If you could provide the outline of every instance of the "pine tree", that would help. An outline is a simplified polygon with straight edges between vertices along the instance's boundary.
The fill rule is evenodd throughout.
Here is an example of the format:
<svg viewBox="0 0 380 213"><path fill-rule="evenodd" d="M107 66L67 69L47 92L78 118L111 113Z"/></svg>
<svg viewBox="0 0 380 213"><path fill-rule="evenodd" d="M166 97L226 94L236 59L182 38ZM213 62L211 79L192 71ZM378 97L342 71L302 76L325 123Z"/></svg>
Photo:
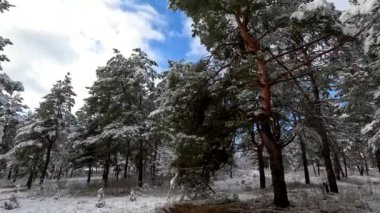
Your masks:
<svg viewBox="0 0 380 213"><path fill-rule="evenodd" d="M111 155L118 156L120 150L124 150L126 158L126 166L128 164L129 154L134 153L134 157L138 173L138 186L142 186L144 162L146 139L144 135L146 128L145 120L149 114L153 109L153 100L149 99L154 87L154 79L156 75L152 67L156 65L155 61L150 60L144 52L139 49L135 49L130 57L126 58L116 50L115 55L108 61L106 66L102 67L97 70L97 80L90 89L90 97L86 99L85 105L81 110L82 117L88 122L85 125L85 130L87 137L76 144L86 148L92 146L96 150L102 150L103 156L97 156L104 159L104 167L103 180L106 187L111 164ZM131 152L132 146L137 151Z"/></svg>

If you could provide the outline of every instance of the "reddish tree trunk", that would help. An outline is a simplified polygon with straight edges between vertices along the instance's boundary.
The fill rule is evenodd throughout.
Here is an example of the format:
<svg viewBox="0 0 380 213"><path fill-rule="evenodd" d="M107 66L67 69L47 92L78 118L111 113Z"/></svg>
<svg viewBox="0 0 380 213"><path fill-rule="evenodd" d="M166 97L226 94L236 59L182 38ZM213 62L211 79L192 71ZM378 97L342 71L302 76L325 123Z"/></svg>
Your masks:
<svg viewBox="0 0 380 213"><path fill-rule="evenodd" d="M281 207L287 207L290 205L287 194L284 171L281 152L282 148L278 143L278 139L274 138L274 133L271 127L271 121L273 120L271 106L271 97L270 84L267 71L266 62L261 49L259 41L250 34L247 26L250 20L246 17L241 17L241 14L238 12L235 17L239 28L240 35L245 45L247 52L255 55L257 59L256 60L257 67L259 74L259 81L261 105L263 113L260 119L260 133L263 139L263 142L269 154L270 160L272 179L274 198L274 205Z"/></svg>
<svg viewBox="0 0 380 213"><path fill-rule="evenodd" d="M284 169L282 159L282 148L279 144L274 141L274 138L270 128L270 121L265 121L261 122L261 131L262 137L270 158L270 167L271 171L272 181L274 196L274 205L281 207L286 207L290 205L287 194L287 190L285 180Z"/></svg>

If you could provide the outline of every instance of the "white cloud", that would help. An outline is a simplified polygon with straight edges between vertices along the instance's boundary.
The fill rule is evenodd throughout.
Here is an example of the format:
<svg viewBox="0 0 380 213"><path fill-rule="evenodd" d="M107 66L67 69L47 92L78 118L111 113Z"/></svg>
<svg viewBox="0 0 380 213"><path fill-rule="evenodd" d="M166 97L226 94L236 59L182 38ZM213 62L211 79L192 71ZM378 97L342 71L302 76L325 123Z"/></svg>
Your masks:
<svg viewBox="0 0 380 213"><path fill-rule="evenodd" d="M4 70L15 80L22 81L25 87L24 102L33 109L38 106L42 96L48 93L55 81L62 79L67 72L71 72L75 91L78 95L76 109L82 105L82 99L87 96L86 86L90 86L95 79L95 71L97 67L105 65L106 61L112 56L112 48L117 48L124 54L128 56L133 48L139 47L146 51L152 59L159 60L160 54L151 50L149 46L149 40L165 40L164 36L160 29L165 25L164 17L148 4L137 4L132 0L16 0L10 2L15 5L10 11L0 15L2 36L10 38L14 45L6 48L5 54L10 58L11 62L3 64ZM128 11L122 11L122 7Z"/></svg>
<svg viewBox="0 0 380 213"><path fill-rule="evenodd" d="M186 57L190 58L194 58L198 59L207 54L207 51L205 47L201 44L200 39L199 37L192 37L192 29L191 25L192 25L193 21L192 19L187 17L184 22L184 27L181 33L182 35L189 36L191 40L190 39L190 44L188 52L186 53Z"/></svg>

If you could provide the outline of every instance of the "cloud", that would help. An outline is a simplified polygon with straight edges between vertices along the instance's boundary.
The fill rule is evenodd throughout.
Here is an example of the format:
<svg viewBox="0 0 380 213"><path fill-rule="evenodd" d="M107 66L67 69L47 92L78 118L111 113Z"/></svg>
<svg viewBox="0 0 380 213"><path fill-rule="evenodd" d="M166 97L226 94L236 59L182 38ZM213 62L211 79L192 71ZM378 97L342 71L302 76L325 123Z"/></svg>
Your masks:
<svg viewBox="0 0 380 213"><path fill-rule="evenodd" d="M185 35L190 37L190 41L188 53L187 51L186 56L188 58L194 59L198 59L207 54L207 51L205 47L201 44L200 39L199 37L193 37L192 34L192 27L193 21L192 19L187 17L185 20L184 25L184 27L181 34Z"/></svg>
<svg viewBox="0 0 380 213"><path fill-rule="evenodd" d="M166 23L164 18L150 5L137 3L133 0L74 0L14 0L10 3L17 5L9 11L0 15L2 26L2 36L10 38L14 45L6 47L5 54L10 58L11 62L3 64L4 71L14 79L24 83L25 91L23 95L26 104L33 108L38 107L41 97L47 94L52 86L57 80L62 79L67 72L71 72L75 91L78 95L76 109L83 104L82 99L88 96L85 87L91 85L95 79L95 71L97 67L105 65L106 61L113 55L113 48L119 49L124 55L128 56L133 48L139 47L146 51L153 60L160 60L160 53L152 50L148 43L153 40L162 41L166 38L162 31Z"/></svg>

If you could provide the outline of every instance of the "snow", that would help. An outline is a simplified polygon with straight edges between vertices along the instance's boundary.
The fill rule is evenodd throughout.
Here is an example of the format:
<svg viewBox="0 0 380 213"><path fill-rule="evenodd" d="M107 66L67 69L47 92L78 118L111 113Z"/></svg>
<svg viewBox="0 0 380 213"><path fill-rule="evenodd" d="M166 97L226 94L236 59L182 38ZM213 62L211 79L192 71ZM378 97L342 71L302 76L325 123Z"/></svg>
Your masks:
<svg viewBox="0 0 380 213"><path fill-rule="evenodd" d="M359 15L371 14L372 13L380 6L379 0L358 0L357 3L358 4L351 4L351 6L341 15L340 20L343 22L345 22L351 18L351 17Z"/></svg>
<svg viewBox="0 0 380 213"><path fill-rule="evenodd" d="M102 208L97 208L95 205L96 201L96 197L67 198L61 198L57 200L53 198L39 198L35 197L29 198L20 198L19 200L22 208L15 209L7 212L12 213L103 213L108 212L117 213L154 212L155 208L165 204L167 197L139 197L135 202L131 202L127 201L129 197L127 196L125 197L119 197L105 198L106 205Z"/></svg>
<svg viewBox="0 0 380 213"><path fill-rule="evenodd" d="M290 18L292 19L296 19L300 21L307 19L312 13L318 10L319 11L324 15L326 15L330 13L330 12L334 10L334 4L332 3L327 2L327 0L314 0L314 1L307 3L301 4L296 12L293 13Z"/></svg>
<svg viewBox="0 0 380 213"><path fill-rule="evenodd" d="M376 169L370 170L370 176L359 176L350 172L348 178L338 182L340 194L325 194L320 184L327 179L323 168L321 168L321 176L317 176L310 172L312 185L303 184L303 170L288 170L286 176L286 180L288 188L288 194L292 207L281 211L284 212L377 212L380 208L380 177ZM95 206L97 199L95 191L93 196L82 196L62 193L62 197L44 195L37 195L33 189L30 191L22 191L16 194L21 207L10 211L2 211L13 213L79 213L104 213L106 212L119 213L138 212L136 213L153 212L158 208L168 205L177 204L178 194L173 197L173 200L168 200L167 193L158 193L140 192L136 193L137 200L133 202L129 201L129 195L115 196L105 194L105 205L102 209ZM210 186L215 190L217 194L233 197L237 195L239 202L247 203L252 212L259 212L263 211L272 212L277 212L272 205L272 189L270 186L270 169L265 170L266 175L267 189L259 189L259 174L257 170L251 169L236 169L233 173L233 179L227 175L219 174L218 179ZM8 189L0 189L0 200L8 198L14 193L15 189ZM70 178L69 182L81 183L86 187L85 178ZM202 200L198 201L186 201L195 205L202 204L207 206L207 202L215 202L208 200ZM165 187L160 190L166 192ZM95 177L96 180L100 181L99 177ZM310 167L308 171L313 171Z"/></svg>

